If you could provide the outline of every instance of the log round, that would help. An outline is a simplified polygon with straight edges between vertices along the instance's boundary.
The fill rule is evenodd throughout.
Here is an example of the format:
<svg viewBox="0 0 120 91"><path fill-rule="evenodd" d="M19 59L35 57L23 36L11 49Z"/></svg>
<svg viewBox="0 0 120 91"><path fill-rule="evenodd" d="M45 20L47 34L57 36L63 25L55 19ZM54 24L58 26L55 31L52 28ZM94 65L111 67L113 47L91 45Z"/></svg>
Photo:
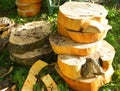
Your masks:
<svg viewBox="0 0 120 91"><path fill-rule="evenodd" d="M75 42L72 40L66 37L59 35L61 34L55 33L51 33L53 34L50 34L49 40L52 47L52 48L56 54L64 54L79 55L84 56L94 53L95 51L99 51L99 49L100 49L102 45L102 41L101 40L93 43L85 44Z"/></svg>
<svg viewBox="0 0 120 91"><path fill-rule="evenodd" d="M29 17L37 15L40 11L40 9L25 10L23 11L24 10L17 9L19 15L23 17Z"/></svg>
<svg viewBox="0 0 120 91"><path fill-rule="evenodd" d="M22 4L31 4L41 2L43 0L15 0L18 2Z"/></svg>
<svg viewBox="0 0 120 91"><path fill-rule="evenodd" d="M74 79L75 80L81 77L80 71L81 73L81 66L87 61L85 59L79 56L65 55L58 55L58 57L57 62L60 69L62 73L62 74L71 79Z"/></svg>
<svg viewBox="0 0 120 91"><path fill-rule="evenodd" d="M104 28L105 30L101 32L92 32L92 29L88 30L91 32L82 32L78 31L70 30L64 27L62 24L58 23L58 33L64 36L72 39L73 41L83 43L90 43L95 42L101 40L105 38L107 33L109 30L110 28L111 30L111 26L109 25L105 26Z"/></svg>
<svg viewBox="0 0 120 91"><path fill-rule="evenodd" d="M31 66L33 63L40 59L43 60L48 60L48 58L50 58L52 56L53 52L51 46L47 44L48 45L44 45L43 47L36 49L32 50L34 51L29 51L23 54L20 54L10 53L10 58L12 61L21 65Z"/></svg>
<svg viewBox="0 0 120 91"><path fill-rule="evenodd" d="M27 10L34 10L35 9L40 10L41 6L41 2L29 4L22 4L17 1L19 0L16 0L17 9L18 7L19 9L24 11Z"/></svg>
<svg viewBox="0 0 120 91"><path fill-rule="evenodd" d="M61 72L59 67L58 66L57 64L55 67L55 68L58 73L65 81L69 86L71 88L78 91L98 91L99 88L107 83L109 83L111 80L112 74L113 76L114 71L112 67L112 65L107 71L106 70L104 75L100 75L92 78L86 79L80 78L76 80L70 79L62 74L62 72Z"/></svg>
<svg viewBox="0 0 120 91"><path fill-rule="evenodd" d="M83 56L69 55L58 55L57 62L57 63L62 74L68 78L75 80L81 77L82 77L80 73L81 73L81 66L86 63L87 60L85 59L90 58L96 61L103 70L103 71L107 71L112 65L112 61L113 61L115 55L115 51L113 47L107 42L103 40L103 41L102 45L103 44L99 51L95 51L97 52L91 54L87 56L81 57ZM87 69L86 72L88 71Z"/></svg>
<svg viewBox="0 0 120 91"><path fill-rule="evenodd" d="M47 41L49 41L48 39L49 35L52 31L51 28L51 24L49 22L41 21L35 21L37 22L26 23L25 25L21 26L18 27L12 30L10 31L12 31L9 39L9 50L10 52L19 54L20 53L24 53L28 51L30 51L34 49L39 48L44 45Z"/></svg>
<svg viewBox="0 0 120 91"><path fill-rule="evenodd" d="M108 13L108 11L101 5L93 3L87 2L67 2L65 3L59 7L58 18L57 20L63 25L68 29L76 31L80 31L83 27L83 23L84 24L86 20L95 20L99 22L104 21Z"/></svg>

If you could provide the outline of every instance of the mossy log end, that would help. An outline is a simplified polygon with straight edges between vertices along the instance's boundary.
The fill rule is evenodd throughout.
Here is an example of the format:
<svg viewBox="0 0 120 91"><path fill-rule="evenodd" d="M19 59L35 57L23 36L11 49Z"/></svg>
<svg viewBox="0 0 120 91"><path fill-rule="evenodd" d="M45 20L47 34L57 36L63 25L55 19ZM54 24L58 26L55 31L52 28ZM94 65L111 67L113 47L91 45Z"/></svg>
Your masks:
<svg viewBox="0 0 120 91"><path fill-rule="evenodd" d="M30 66L35 62L40 59L43 60L47 60L51 58L49 57L52 57L53 52L50 45L45 45L41 48L35 49L33 51L29 51L23 54L20 54L10 53L10 58L12 61L17 63L21 65L26 65Z"/></svg>
<svg viewBox="0 0 120 91"><path fill-rule="evenodd" d="M27 52L28 51L35 50L33 49L39 48L45 44L47 41L48 43L48 38L50 33L52 32L51 27L51 23L47 22L40 21L36 22L27 23L25 24L26 25L20 26L12 31L9 39L9 51L14 53L18 53L18 54Z"/></svg>
<svg viewBox="0 0 120 91"><path fill-rule="evenodd" d="M48 37L50 36L47 36L45 37L44 38L33 43L26 44L24 45L20 45L14 44L9 42L8 44L8 48L9 52L21 54L25 53L25 52L34 50L34 49L42 47L46 42L49 43Z"/></svg>

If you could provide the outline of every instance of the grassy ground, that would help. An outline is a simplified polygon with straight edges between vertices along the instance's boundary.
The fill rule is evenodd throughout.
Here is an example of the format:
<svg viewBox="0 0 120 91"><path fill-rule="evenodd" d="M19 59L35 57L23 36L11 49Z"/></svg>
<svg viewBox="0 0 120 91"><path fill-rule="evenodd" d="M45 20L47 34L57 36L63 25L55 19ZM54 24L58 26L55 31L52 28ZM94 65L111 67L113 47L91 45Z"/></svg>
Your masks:
<svg viewBox="0 0 120 91"><path fill-rule="evenodd" d="M100 88L99 91L120 91L120 55L119 57L120 53L120 12L116 11L116 9L112 8L110 9L109 7L109 13L107 17L109 21L109 24L112 25L113 28L108 33L105 39L106 40L115 48L116 52L116 53L113 63L114 71L115 71L112 77L112 81L109 83ZM21 88L28 73L29 69L29 67L22 66L12 62L9 58L9 54L7 50L3 50L5 51L0 52L0 66L3 67L7 67L9 69L11 67L13 67L13 71L11 73L4 77L0 77L0 81L6 80L6 79L10 81L12 85L13 84L16 84L17 86L17 87L16 91L20 91ZM20 23L19 24L28 22L36 20L44 20L48 21L47 20L52 22L56 21L57 13L55 13L52 15L48 15L48 13L46 13L46 10L41 11L37 16L26 18L21 17L17 14L17 10L16 9L12 9L14 10L6 11L6 13L1 13L1 16L5 16L10 18L14 20L16 23ZM67 84L65 85L61 85L60 83L60 87L66 90L61 90L64 91L71 91L68 88ZM56 25L56 22L55 23ZM56 27L55 28L56 30Z"/></svg>

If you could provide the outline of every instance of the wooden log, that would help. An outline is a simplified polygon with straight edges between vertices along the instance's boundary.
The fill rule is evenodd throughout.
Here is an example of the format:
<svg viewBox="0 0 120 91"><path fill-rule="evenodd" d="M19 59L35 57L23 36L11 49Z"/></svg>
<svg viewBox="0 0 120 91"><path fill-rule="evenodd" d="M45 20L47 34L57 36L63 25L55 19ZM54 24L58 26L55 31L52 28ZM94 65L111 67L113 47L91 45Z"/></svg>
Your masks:
<svg viewBox="0 0 120 91"><path fill-rule="evenodd" d="M98 67L95 69L97 71L94 71L100 73L100 71L102 72L106 71L112 66L112 62L114 58L115 54L115 50L114 49L108 42L104 41L103 42L102 44L103 44L99 51L95 51L97 52L91 54L87 56L81 57L83 56L69 55L58 55L57 62L59 67L62 74L68 78L75 80L80 78L83 77L81 74L83 71L80 71L83 69L80 67L86 63L88 58L90 58L96 61L99 65L95 65ZM95 75L93 73L92 68L93 67L88 67L91 69L87 69L86 67L85 71L83 68L84 72L84 75L85 73L87 78L89 76L93 77L93 75L95 76L96 75L98 74L96 72ZM90 72L91 70L91 75L88 74L88 72ZM92 66L91 64L88 65ZM97 69L98 68L98 71Z"/></svg>
<svg viewBox="0 0 120 91"><path fill-rule="evenodd" d="M105 38L107 33L110 28L111 30L111 26L107 25L107 27L106 25L104 29L106 29L104 31L100 33L98 32L92 32L92 29L89 28L86 32L77 31L71 30L68 29L63 26L62 24L58 23L58 33L66 37L70 38L75 41L77 42L84 43L90 43L95 42L101 40ZM87 32L88 31L90 32Z"/></svg>
<svg viewBox="0 0 120 91"><path fill-rule="evenodd" d="M63 25L68 29L76 31L81 31L79 30L83 29L84 26L82 25L84 24L86 20L95 20L101 23L103 20L104 22L105 17L107 16L108 12L103 6L93 3L87 2L67 2L65 3L59 7L58 18L57 20Z"/></svg>
<svg viewBox="0 0 120 91"><path fill-rule="evenodd" d="M33 49L39 48L44 45L48 40L49 42L48 37L51 32L52 32L51 28L51 24L49 22L41 21L38 21L34 22L28 23L22 26L18 26L18 27L12 30L10 31L12 31L9 40L9 51L13 53L18 53L16 54L24 53L28 51L35 50Z"/></svg>
<svg viewBox="0 0 120 91"><path fill-rule="evenodd" d="M39 60L35 62L30 69L27 77L25 81L21 90L22 91L33 91L33 87L37 80L38 79L34 76L37 75L42 68L48 65L46 62Z"/></svg>
<svg viewBox="0 0 120 91"><path fill-rule="evenodd" d="M57 33L52 33L49 38L50 43L52 47L52 48L56 54L67 54L78 55L85 56L95 52L96 51L97 51L101 48L102 44L102 41L98 41L94 43L87 44L77 43L66 37L64 37L60 35Z"/></svg>
<svg viewBox="0 0 120 91"><path fill-rule="evenodd" d="M31 4L41 2L43 0L15 0L18 2L22 4Z"/></svg>
<svg viewBox="0 0 120 91"><path fill-rule="evenodd" d="M81 67L86 61L87 60L83 57L78 56L66 55L58 55L58 57L57 62L60 69L63 75L71 79L74 79L75 80L81 77L80 71L81 73Z"/></svg>
<svg viewBox="0 0 120 91"><path fill-rule="evenodd" d="M40 59L42 60L46 60L52 56L53 52L50 45L47 44L42 47L37 49L32 50L34 51L29 51L23 54L16 54L11 52L10 54L10 58L12 61L17 63L21 65L31 66L33 63Z"/></svg>
<svg viewBox="0 0 120 91"><path fill-rule="evenodd" d="M17 6L17 8L18 8L23 11L28 10L34 10L35 9L40 10L41 6L41 2L34 3L30 4L22 4L18 2L18 0L15 1L17 2L15 2Z"/></svg>
<svg viewBox="0 0 120 91"><path fill-rule="evenodd" d="M78 91L98 91L99 88L107 83L109 83L111 80L112 74L113 76L114 71L112 67L112 65L107 71L106 70L104 75L100 75L92 78L86 79L80 78L76 80L70 79L62 74L62 72L61 72L59 67L58 66L57 64L55 67L60 76L62 77L69 86L71 88Z"/></svg>

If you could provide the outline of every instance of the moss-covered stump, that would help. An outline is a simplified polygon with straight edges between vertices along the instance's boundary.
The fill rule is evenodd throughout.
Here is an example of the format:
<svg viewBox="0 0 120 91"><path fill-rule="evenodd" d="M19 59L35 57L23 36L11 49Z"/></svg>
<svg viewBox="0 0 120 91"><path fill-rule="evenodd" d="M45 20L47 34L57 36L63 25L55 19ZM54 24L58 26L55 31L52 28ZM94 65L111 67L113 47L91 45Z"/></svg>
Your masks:
<svg viewBox="0 0 120 91"><path fill-rule="evenodd" d="M35 21L33 22L24 24L23 26L19 26L15 28L12 31L11 29L11 34L9 40L9 47L8 47L10 52L20 54L25 53L25 52L34 50L34 49L42 47L46 42L47 40L48 42L48 37L51 32L52 32L51 27L51 23L49 22L41 21L37 21L35 22Z"/></svg>
<svg viewBox="0 0 120 91"><path fill-rule="evenodd" d="M35 62L40 59L43 60L47 60L51 58L49 57L52 57L53 52L51 47L50 44L45 44L47 45L44 45L40 48L35 49L32 51L25 52L24 54L20 54L10 53L10 58L12 61L17 63L21 65L26 65L30 66Z"/></svg>

